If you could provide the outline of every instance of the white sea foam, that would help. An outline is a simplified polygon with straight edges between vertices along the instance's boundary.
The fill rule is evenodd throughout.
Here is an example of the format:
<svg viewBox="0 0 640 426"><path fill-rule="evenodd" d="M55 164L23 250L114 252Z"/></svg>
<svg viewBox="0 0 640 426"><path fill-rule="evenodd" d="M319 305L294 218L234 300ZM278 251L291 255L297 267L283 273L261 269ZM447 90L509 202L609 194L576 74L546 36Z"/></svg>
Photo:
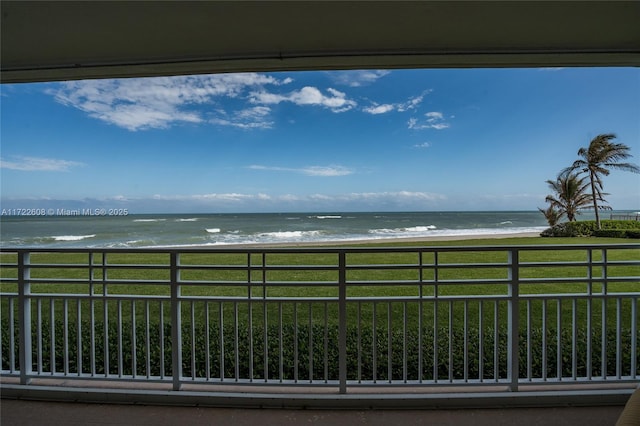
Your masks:
<svg viewBox="0 0 640 426"><path fill-rule="evenodd" d="M428 231L435 230L437 227L433 225L429 225L425 226L417 226L405 228L402 229L406 232L424 232Z"/></svg>
<svg viewBox="0 0 640 426"><path fill-rule="evenodd" d="M406 228L384 229L374 229L369 231L369 238L374 239L383 239L413 237L445 237L460 236L507 235L512 234L541 232L548 227L514 227L492 228L458 229L438 229L432 225L427 226L421 226Z"/></svg>
<svg viewBox="0 0 640 426"><path fill-rule="evenodd" d="M210 242L208 243L186 244L167 244L155 245L157 244L152 245L139 247L140 248L187 248L198 247L196 248L204 247L219 246L224 245L228 245L227 243L219 242Z"/></svg>
<svg viewBox="0 0 640 426"><path fill-rule="evenodd" d="M340 215L318 215L316 216L309 216L309 218L321 219L342 219L342 216Z"/></svg>
<svg viewBox="0 0 640 426"><path fill-rule="evenodd" d="M437 226L431 225L424 226L417 226L402 228L394 228L390 229L386 228L368 230L370 234L382 234L405 235L408 233L426 233L435 230Z"/></svg>
<svg viewBox="0 0 640 426"><path fill-rule="evenodd" d="M506 235L512 234L541 232L548 227L506 227L504 228L486 228L464 229L449 229L433 230L429 232L428 236L442 236L446 237L451 236L461 236Z"/></svg>
<svg viewBox="0 0 640 426"><path fill-rule="evenodd" d="M179 222L195 222L199 220L198 218L181 218L174 221Z"/></svg>
<svg viewBox="0 0 640 426"><path fill-rule="evenodd" d="M284 239L298 239L303 238L314 237L320 235L322 231L282 231L278 232L271 232L263 233L259 234L259 237L266 238L272 238L277 240Z"/></svg>
<svg viewBox="0 0 640 426"><path fill-rule="evenodd" d="M162 222L166 221L166 219L134 219L133 222Z"/></svg>
<svg viewBox="0 0 640 426"><path fill-rule="evenodd" d="M108 248L129 248L133 247L138 248L152 247L155 246L155 241L148 239L143 240L132 240L115 242L111 242L103 245Z"/></svg>
<svg viewBox="0 0 640 426"><path fill-rule="evenodd" d="M92 238L96 236L96 234L93 234L89 235L72 235L54 236L50 237L56 241L80 241L85 239Z"/></svg>
<svg viewBox="0 0 640 426"><path fill-rule="evenodd" d="M220 233L221 231L221 229L219 228L207 228L206 231L208 233Z"/></svg>

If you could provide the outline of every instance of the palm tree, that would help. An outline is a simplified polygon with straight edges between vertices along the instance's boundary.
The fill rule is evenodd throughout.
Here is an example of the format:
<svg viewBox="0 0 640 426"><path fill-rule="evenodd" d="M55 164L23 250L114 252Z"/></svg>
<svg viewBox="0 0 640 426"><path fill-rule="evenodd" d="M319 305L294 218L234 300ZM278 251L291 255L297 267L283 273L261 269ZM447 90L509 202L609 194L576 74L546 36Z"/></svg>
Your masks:
<svg viewBox="0 0 640 426"><path fill-rule="evenodd" d="M587 173L589 177L590 182L593 207L595 212L597 227L601 229L600 220L597 201L604 201L602 197L602 192L603 188L602 177L610 174L609 168L624 170L636 173L640 173L640 169L637 165L630 163L624 163L620 161L633 156L629 152L630 148L624 144L620 143L613 143L612 140L616 138L616 134L600 134L591 140L588 148L580 148L578 154L581 158L577 160L567 169L573 171L578 170L582 173Z"/></svg>
<svg viewBox="0 0 640 426"><path fill-rule="evenodd" d="M586 192L590 183L585 182L586 178L580 178L577 174L567 168L559 173L555 181L551 180L546 181L555 195L548 195L544 201L550 203L550 209L555 209L559 214L558 220L565 215L570 222L576 220L576 217L580 210L587 208L592 205L592 195Z"/></svg>
<svg viewBox="0 0 640 426"><path fill-rule="evenodd" d="M551 227L555 226L560 220L564 214L564 213L558 210L551 204L547 209L537 208L545 217L548 223Z"/></svg>

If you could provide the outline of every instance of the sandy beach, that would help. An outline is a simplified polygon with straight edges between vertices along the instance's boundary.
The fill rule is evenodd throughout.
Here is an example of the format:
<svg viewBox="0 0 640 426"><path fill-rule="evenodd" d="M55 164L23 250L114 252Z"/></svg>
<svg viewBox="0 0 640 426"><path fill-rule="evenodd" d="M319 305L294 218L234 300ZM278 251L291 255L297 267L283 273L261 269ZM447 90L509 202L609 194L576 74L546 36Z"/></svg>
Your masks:
<svg viewBox="0 0 640 426"><path fill-rule="evenodd" d="M463 235L418 237L398 238L389 238L372 240L370 239L364 240L336 241L326 241L298 243L294 242L270 243L243 244L233 245L229 245L235 247L298 247L339 246L359 245L364 244L391 243L421 244L436 241L461 241L466 240L489 239L529 238L541 236L539 232L521 232L523 233L500 234L477 234Z"/></svg>

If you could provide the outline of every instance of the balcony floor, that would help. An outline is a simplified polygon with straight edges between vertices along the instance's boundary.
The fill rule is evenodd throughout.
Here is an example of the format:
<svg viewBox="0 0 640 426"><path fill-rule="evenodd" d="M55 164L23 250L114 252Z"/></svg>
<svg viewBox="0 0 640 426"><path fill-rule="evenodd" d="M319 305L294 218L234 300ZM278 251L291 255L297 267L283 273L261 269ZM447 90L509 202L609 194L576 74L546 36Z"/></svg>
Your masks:
<svg viewBox="0 0 640 426"><path fill-rule="evenodd" d="M400 424L404 426L419 425L521 425L550 425L557 424L565 426L580 425L614 425L624 406L525 408L434 410L305 410L216 408L198 407L128 405L33 401L9 399L2 399L0 407L0 425L63 425L67 426L108 425L164 426L186 424L191 426L206 425L307 425L311 424L326 425L383 425Z"/></svg>

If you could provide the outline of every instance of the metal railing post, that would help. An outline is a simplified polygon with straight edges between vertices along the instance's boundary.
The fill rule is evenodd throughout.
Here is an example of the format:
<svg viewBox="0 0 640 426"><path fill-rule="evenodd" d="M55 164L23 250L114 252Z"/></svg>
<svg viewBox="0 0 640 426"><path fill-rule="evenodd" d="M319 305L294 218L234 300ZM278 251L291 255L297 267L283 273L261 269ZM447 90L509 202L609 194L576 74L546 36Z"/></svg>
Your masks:
<svg viewBox="0 0 640 426"><path fill-rule="evenodd" d="M347 391L347 321L346 296L346 253L340 250L339 255L339 301L338 299L339 307L339 391L340 394L345 394Z"/></svg>
<svg viewBox="0 0 640 426"><path fill-rule="evenodd" d="M509 250L509 264L508 305L508 344L507 365L508 375L510 382L509 386L510 390L514 392L518 390L519 373L519 252L517 248L513 248Z"/></svg>
<svg viewBox="0 0 640 426"><path fill-rule="evenodd" d="M181 389L182 369L182 350L181 315L181 310L180 291L178 266L179 262L179 254L175 252L170 252L170 275L171 297L170 305L171 311L171 325L172 347L171 353L172 361L172 372L173 390L177 391Z"/></svg>
<svg viewBox="0 0 640 426"><path fill-rule="evenodd" d="M31 328L30 271L30 252L26 251L18 251L18 296L19 330L19 353L20 375L20 383L23 385L29 384L32 371L32 355Z"/></svg>

